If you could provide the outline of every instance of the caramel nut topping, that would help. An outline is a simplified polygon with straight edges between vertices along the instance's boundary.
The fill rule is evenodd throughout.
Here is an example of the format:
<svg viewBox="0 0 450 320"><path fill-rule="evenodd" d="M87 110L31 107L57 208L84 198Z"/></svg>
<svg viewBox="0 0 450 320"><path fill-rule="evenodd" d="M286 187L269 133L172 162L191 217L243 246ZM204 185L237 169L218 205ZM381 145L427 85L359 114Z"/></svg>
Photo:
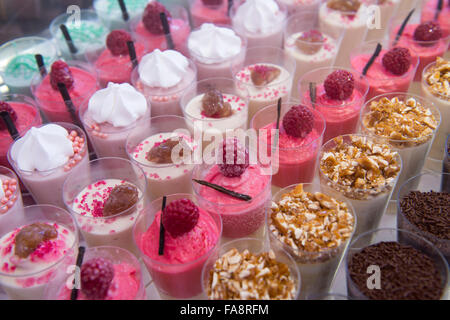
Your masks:
<svg viewBox="0 0 450 320"><path fill-rule="evenodd" d="M173 148L177 146L181 142L182 138L178 139L180 140L169 139L158 144L155 144L148 153L146 157L148 161L160 164L166 164L173 163L172 158L172 152ZM182 148L179 155L182 157L183 155L183 150Z"/></svg>
<svg viewBox="0 0 450 320"><path fill-rule="evenodd" d="M55 227L51 225L44 223L34 223L21 229L18 233L15 238L15 255L21 258L27 258L42 242L53 239L57 237L58 233Z"/></svg>
<svg viewBox="0 0 450 320"><path fill-rule="evenodd" d="M331 9L340 11L345 12L357 12L361 6L361 2L357 0L331 0L327 2L327 7Z"/></svg>
<svg viewBox="0 0 450 320"><path fill-rule="evenodd" d="M318 52L322 47L324 43L324 38L321 32L317 30L309 30L311 31L304 32L297 38L295 43L298 49L306 54L311 55L312 55Z"/></svg>
<svg viewBox="0 0 450 320"><path fill-rule="evenodd" d="M278 68L272 66L260 65L256 65L252 68L251 73L251 79L254 85L259 86L267 85L268 84L275 80L281 74L281 70Z"/></svg>
<svg viewBox="0 0 450 320"><path fill-rule="evenodd" d="M202 106L203 112L207 117L220 118L229 117L232 113L232 109L230 103L224 102L222 93L216 89L212 89L205 93L202 99Z"/></svg>
<svg viewBox="0 0 450 320"><path fill-rule="evenodd" d="M137 203L139 194L137 188L130 184L122 184L114 187L106 200L104 204L103 211L103 216L110 216L121 213L135 205Z"/></svg>
<svg viewBox="0 0 450 320"><path fill-rule="evenodd" d="M428 85L431 92L433 94L440 97L440 98L450 102L450 61L445 60L441 57L437 57L435 66L431 67L425 74L425 80Z"/></svg>

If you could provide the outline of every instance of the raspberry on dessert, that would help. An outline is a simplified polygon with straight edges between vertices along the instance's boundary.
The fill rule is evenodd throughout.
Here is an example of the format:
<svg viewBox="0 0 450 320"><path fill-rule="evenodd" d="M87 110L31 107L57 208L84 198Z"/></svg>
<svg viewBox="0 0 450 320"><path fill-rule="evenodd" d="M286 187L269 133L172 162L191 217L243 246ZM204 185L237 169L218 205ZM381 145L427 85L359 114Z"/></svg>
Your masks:
<svg viewBox="0 0 450 320"><path fill-rule="evenodd" d="M17 119L17 115L15 111L11 106L11 105L4 101L0 101L0 113L5 111L9 113L11 118L13 121L14 123ZM0 130L5 130L6 128L6 126L4 122L0 120Z"/></svg>
<svg viewBox="0 0 450 320"><path fill-rule="evenodd" d="M150 150L146 156L146 158L148 161L160 164L164 164L173 163L172 155L172 151L174 147L175 147L181 143L182 139L181 138L178 140L169 139L160 143L155 144ZM181 157L183 157L183 149L181 149L179 155Z"/></svg>
<svg viewBox="0 0 450 320"><path fill-rule="evenodd" d="M202 1L204 5L215 6L221 5L223 2L223 0L202 0Z"/></svg>
<svg viewBox="0 0 450 320"><path fill-rule="evenodd" d="M103 258L93 258L83 264L81 268L81 290L89 299L96 300L104 300L108 292L111 283L114 277L114 268L111 262Z"/></svg>
<svg viewBox="0 0 450 320"><path fill-rule="evenodd" d="M231 138L224 141L219 149L218 159L223 161L218 165L222 174L227 177L238 177L242 175L249 166L249 154L247 149L239 142L237 138Z"/></svg>
<svg viewBox="0 0 450 320"><path fill-rule="evenodd" d="M202 98L202 114L208 117L216 118L220 118L227 117L231 115L232 111L230 103L224 101L222 93L216 89L211 89L206 92Z"/></svg>
<svg viewBox="0 0 450 320"><path fill-rule="evenodd" d="M361 6L361 2L358 0L331 0L327 2L327 7L331 9L340 11L345 12L357 12Z"/></svg>
<svg viewBox="0 0 450 320"><path fill-rule="evenodd" d="M53 89L58 90L58 83L64 83L67 89L70 89L73 85L74 80L70 69L68 65L68 64L61 60L58 60L53 63L51 67L50 78L50 82Z"/></svg>
<svg viewBox="0 0 450 320"><path fill-rule="evenodd" d="M324 87L327 95L332 99L340 100L344 100L348 98L352 95L354 88L354 80L353 76L350 72L343 70L336 70L327 77L324 83Z"/></svg>
<svg viewBox="0 0 450 320"><path fill-rule="evenodd" d="M400 47L395 47L385 53L382 59L382 63L385 68L390 72L394 74L399 76L404 74L408 71L411 64L411 55L409 49Z"/></svg>
<svg viewBox="0 0 450 320"><path fill-rule="evenodd" d="M299 138L303 138L307 136L312 130L314 125L314 116L310 109L302 105L298 105L296 106L292 106L291 108L285 115L282 122L283 127L287 134Z"/></svg>
<svg viewBox="0 0 450 320"><path fill-rule="evenodd" d="M15 237L15 246L14 251L15 255L21 258L27 258L42 242L53 239L57 237L58 233L55 227L51 225L45 223L41 223L37 222L29 225L23 228L19 231Z"/></svg>
<svg viewBox="0 0 450 320"><path fill-rule="evenodd" d="M413 36L414 40L424 42L430 42L439 40L442 36L442 30L438 22L430 21L420 24L415 30ZM432 43L420 43L420 45L425 46L429 46L434 44Z"/></svg>
<svg viewBox="0 0 450 320"><path fill-rule="evenodd" d="M252 68L251 73L251 79L254 84L258 86L266 85L273 81L274 80L280 75L281 71L280 69L272 66L262 65L256 65Z"/></svg>
<svg viewBox="0 0 450 320"><path fill-rule="evenodd" d="M314 29L309 31L304 32L297 38L295 43L298 49L306 54L311 55L316 53L322 48L324 40L323 34L319 31Z"/></svg>
<svg viewBox="0 0 450 320"><path fill-rule="evenodd" d="M156 1L151 1L146 7L143 16L142 21L145 27L150 33L155 34L164 34L163 26L162 25L160 15L161 12L165 12L167 18L170 23L171 16L170 12L166 9L164 5Z"/></svg>
<svg viewBox="0 0 450 320"><path fill-rule="evenodd" d="M111 191L107 199L105 200L103 208L103 216L110 216L121 213L135 205L137 203L139 196L138 191L136 187L130 184L122 184L114 187Z"/></svg>
<svg viewBox="0 0 450 320"><path fill-rule="evenodd" d="M198 221L199 217L199 210L197 206L190 200L185 198L173 201L167 205L162 215L162 223L165 229L169 232L172 237L177 237L186 233L192 230L196 225Z"/></svg>
<svg viewBox="0 0 450 320"><path fill-rule="evenodd" d="M132 40L131 35L127 32L124 30L112 30L107 37L106 42L107 47L111 52L114 56L128 54L128 49L127 42Z"/></svg>

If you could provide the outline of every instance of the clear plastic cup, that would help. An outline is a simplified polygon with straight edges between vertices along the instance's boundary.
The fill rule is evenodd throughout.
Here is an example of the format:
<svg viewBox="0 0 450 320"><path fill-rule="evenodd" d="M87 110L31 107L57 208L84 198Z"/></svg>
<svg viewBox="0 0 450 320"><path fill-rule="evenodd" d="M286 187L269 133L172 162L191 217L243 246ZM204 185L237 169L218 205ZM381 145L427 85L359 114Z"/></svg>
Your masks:
<svg viewBox="0 0 450 320"><path fill-rule="evenodd" d="M129 18L128 22L124 20L118 1L110 0L95 0L93 3L93 8L97 14L99 19L103 25L107 26L109 30L124 29L128 29L130 21L143 12L149 0L124 0L127 11Z"/></svg>
<svg viewBox="0 0 450 320"><path fill-rule="evenodd" d="M212 5L206 4L201 0L189 0L190 4L190 11L193 24L194 28L200 27L204 23L211 23L225 25L230 25L231 21L228 12L229 0L224 0L221 4L217 5Z"/></svg>
<svg viewBox="0 0 450 320"><path fill-rule="evenodd" d="M62 194L65 205L74 217L85 240L89 246L113 245L137 253L132 236L132 229L137 217L143 210L146 204L146 181L143 170L129 160L118 158L100 158L89 162L89 168L79 168L72 171L65 181ZM133 206L109 216L103 216L103 211L97 213L98 202L104 202L100 207L102 211L105 202L110 193L103 191L108 188L127 183L137 188L138 192L138 200Z"/></svg>
<svg viewBox="0 0 450 320"><path fill-rule="evenodd" d="M129 251L119 247L111 246L99 246L94 247L86 248L84 255L83 262L86 262L92 259L101 258L110 261L113 265L116 276L122 277L115 281L114 277L110 286L118 286L108 295L105 300L146 300L146 295L141 266L138 259ZM45 296L46 300L71 300L71 293L74 283L69 281L76 279L76 275L74 275L73 268L76 263L76 256L71 256L63 261L62 266L58 268L58 271L53 274L45 290ZM78 300L87 300L80 290L78 293Z"/></svg>
<svg viewBox="0 0 450 320"><path fill-rule="evenodd" d="M19 180L16 175L13 171L6 167L0 166L0 173L1 189L3 197L0 198L0 234L8 231L10 225L17 221L21 221L24 217L24 211L21 193L19 184Z"/></svg>
<svg viewBox="0 0 450 320"><path fill-rule="evenodd" d="M263 240L254 238L242 238L227 242L216 248L204 266L202 272L202 285L203 293L207 298L208 296L210 277L210 273L212 270L216 261L223 255L232 249L236 249L240 252L247 250L253 254L261 254L270 250L274 251L277 261L285 264L289 267L290 275L295 283L295 289L294 300L298 300L301 292L303 289L303 279L293 258L287 251L279 247L269 246L267 242Z"/></svg>
<svg viewBox="0 0 450 320"><path fill-rule="evenodd" d="M433 244L423 238L405 230L390 228L380 228L382 229L371 230L362 234L355 238L353 240L347 250L344 258L345 264L347 287L348 296L352 299L363 300L367 300L368 299L360 290L353 281L350 275L348 267L353 255L359 252L365 247L382 242L397 242L403 245L411 246L420 251L432 259L441 276L443 292L441 299L445 300L448 293L448 278L449 276L448 265L445 259ZM367 278L371 277L374 274L373 273L367 273Z"/></svg>
<svg viewBox="0 0 450 320"><path fill-rule="evenodd" d="M0 283L10 299L17 300L39 300L44 299L44 292L47 284L53 273L61 267L62 261L68 257L75 259L78 249L78 232L76 224L72 216L65 210L61 208L49 205L35 205L24 208L25 212L24 216L19 220L10 223L7 228L1 229L0 238L2 238L17 228L26 226L33 223L42 222L53 224L57 224L59 228L63 227L66 229L64 238L64 247L60 247L59 250L64 250L64 252L59 252L58 256L52 258L46 263L38 263L45 261L40 259L33 260L29 257L24 259L23 263L28 262L27 267L20 268L21 264L12 272L5 272L3 268L0 271ZM42 257L48 257L47 254Z"/></svg>
<svg viewBox="0 0 450 320"><path fill-rule="evenodd" d="M360 111L364 104L369 88L369 82L358 72L353 70L336 67L327 67L314 70L307 73L302 76L298 84L298 88L300 95L300 100L308 106L313 107L325 117L326 123L326 128L323 140L324 143L337 136L356 132L359 119ZM327 77L336 70L342 70L350 72L353 76L354 82L354 91L351 97L343 101L329 98L326 93L323 85ZM312 105L310 94L310 83L316 83L316 102Z"/></svg>
<svg viewBox="0 0 450 320"><path fill-rule="evenodd" d="M299 1L295 0L278 0L276 1L283 5L287 8L288 16L290 17L293 15L307 11L314 12L316 12L315 13L317 17L318 13L319 7L322 1L323 0L303 0Z"/></svg>
<svg viewBox="0 0 450 320"><path fill-rule="evenodd" d="M86 171L88 167L89 157L86 137L84 131L80 128L70 123L58 122L56 124L66 129L69 134L73 131L84 141L83 147L77 155L81 159L71 159L65 164L53 169L45 171L41 171L33 170L34 171L21 170L16 162L12 158L11 153L12 145L8 153L8 159L11 164L23 183L31 194L36 203L41 204L51 204L65 209L65 206L62 195L64 182L71 172L75 169L82 171Z"/></svg>
<svg viewBox="0 0 450 320"><path fill-rule="evenodd" d="M288 252L293 258L297 265L301 275L302 281L302 290L300 298L304 299L313 294L323 292L327 292L330 288L338 269L346 249L356 229L357 223L357 217L350 201L343 196L325 193L339 201L346 203L350 213L354 219L352 235L337 247L331 249L327 249L321 252L311 252L295 249L279 239L270 229L271 220L269 215L268 221L269 231L269 238L271 243L271 247L277 247L282 248ZM283 195L292 191L299 185L295 184L282 189L273 196L272 201L277 203L281 200ZM313 193L322 191L319 185L312 184L303 184L303 191Z"/></svg>
<svg viewBox="0 0 450 320"><path fill-rule="evenodd" d="M447 175L450 174L450 155L449 157L450 151L450 134L447 138L446 146L445 155L443 163L443 167L442 172L443 172L442 181L442 188L445 190L450 190L450 177Z"/></svg>
<svg viewBox="0 0 450 320"><path fill-rule="evenodd" d="M143 213L139 215L133 230L134 239L136 244L140 251L141 256L162 299L203 299L201 283L201 276L202 268L209 258L218 248L222 231L222 222L220 216L209 212L204 211L204 209L192 194L167 194L167 205L176 200L183 199L188 199L194 202L204 214L208 215L213 225L217 228L218 234L217 242L202 255L186 262L179 262L187 257L181 257L177 260L176 253L172 252L176 250L176 246L168 248L166 244L165 251L170 250L174 263L169 263L161 261L163 258L158 259L152 258L146 254L152 245L148 242L146 248L142 248L143 242L143 238L151 226L156 223L159 233L159 216L157 216L161 211L163 198L159 198L150 203ZM159 241L159 234L155 241ZM154 247L159 246L155 243Z"/></svg>
<svg viewBox="0 0 450 320"><path fill-rule="evenodd" d="M321 293L310 295L312 296L307 297L307 300L352 300L351 298L344 294L328 292L324 292L326 293Z"/></svg>

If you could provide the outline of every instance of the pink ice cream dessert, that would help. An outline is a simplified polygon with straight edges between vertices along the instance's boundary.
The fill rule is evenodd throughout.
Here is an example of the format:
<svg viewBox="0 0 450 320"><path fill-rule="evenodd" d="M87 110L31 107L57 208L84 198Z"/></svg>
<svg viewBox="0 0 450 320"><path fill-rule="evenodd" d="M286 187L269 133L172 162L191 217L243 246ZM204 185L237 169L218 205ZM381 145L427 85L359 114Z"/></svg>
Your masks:
<svg viewBox="0 0 450 320"><path fill-rule="evenodd" d="M421 14L421 22L425 22L430 21L435 19L438 4L440 0L428 0L423 2ZM438 21L444 31L448 34L450 34L450 2L443 0L443 7L438 16Z"/></svg>
<svg viewBox="0 0 450 320"><path fill-rule="evenodd" d="M198 27L205 23L213 23L223 25L229 25L231 22L228 13L229 0L191 0L191 4L190 9L194 27Z"/></svg>

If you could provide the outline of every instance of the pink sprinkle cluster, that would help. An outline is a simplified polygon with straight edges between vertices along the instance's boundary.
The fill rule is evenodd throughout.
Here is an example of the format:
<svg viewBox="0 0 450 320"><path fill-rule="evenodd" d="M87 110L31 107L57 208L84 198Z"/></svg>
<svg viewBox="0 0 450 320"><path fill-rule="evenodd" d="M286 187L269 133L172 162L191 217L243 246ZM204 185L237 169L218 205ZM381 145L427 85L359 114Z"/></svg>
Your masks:
<svg viewBox="0 0 450 320"><path fill-rule="evenodd" d="M80 137L78 133L74 130L72 130L69 135L68 137L72 142L73 149L74 153L72 157L70 158L68 162L64 167L64 171L69 171L74 167L82 160L84 155L86 154L85 141L83 137Z"/></svg>
<svg viewBox="0 0 450 320"><path fill-rule="evenodd" d="M0 214L3 214L7 212L15 203L17 199L16 193L17 187L17 181L14 179L4 179L3 181L2 179L2 184L3 190L5 195L3 199L0 200Z"/></svg>

